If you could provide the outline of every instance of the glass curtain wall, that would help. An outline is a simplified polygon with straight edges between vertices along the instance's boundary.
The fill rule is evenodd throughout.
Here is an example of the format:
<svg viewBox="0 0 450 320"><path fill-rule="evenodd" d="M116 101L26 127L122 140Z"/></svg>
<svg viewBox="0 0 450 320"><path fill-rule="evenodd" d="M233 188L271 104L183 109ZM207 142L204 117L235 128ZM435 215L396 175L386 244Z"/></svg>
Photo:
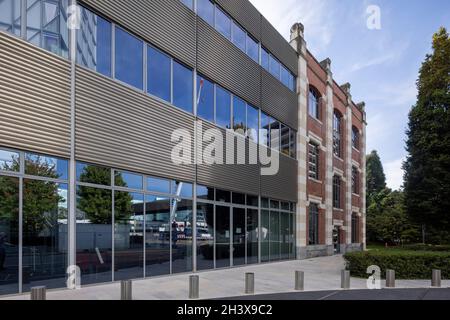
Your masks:
<svg viewBox="0 0 450 320"><path fill-rule="evenodd" d="M79 162L76 167L76 262L81 271L82 285L129 279L133 279L193 271L193 238L195 233L197 241L196 253L198 270L204 270L257 263L261 261L276 261L295 257L294 244L295 205L262 198L263 211L259 211L259 197L199 186L197 190L198 197L196 223L194 229L193 184L162 179ZM68 160L23 152L0 150L0 295L28 291L31 287L43 285L49 288L65 287L68 255ZM24 225L20 234L19 225L20 221ZM18 256L22 250L22 259Z"/></svg>
<svg viewBox="0 0 450 320"><path fill-rule="evenodd" d="M27 1L27 14L26 18L27 24L27 28L26 40L46 50L63 57L68 58L69 46L69 31L67 25L67 10L69 0L21 0L23 1Z"/></svg>
<svg viewBox="0 0 450 320"><path fill-rule="evenodd" d="M261 245L261 262L286 260L289 259L295 259L295 204L262 198L261 203L261 234L262 238Z"/></svg>
<svg viewBox="0 0 450 320"><path fill-rule="evenodd" d="M85 164L79 162L77 166L78 188L78 212L83 214L77 216L77 260L82 270L82 282L85 283L132 279L175 273L192 271L192 240L193 234L192 227L193 215L192 184L162 179Z"/></svg>

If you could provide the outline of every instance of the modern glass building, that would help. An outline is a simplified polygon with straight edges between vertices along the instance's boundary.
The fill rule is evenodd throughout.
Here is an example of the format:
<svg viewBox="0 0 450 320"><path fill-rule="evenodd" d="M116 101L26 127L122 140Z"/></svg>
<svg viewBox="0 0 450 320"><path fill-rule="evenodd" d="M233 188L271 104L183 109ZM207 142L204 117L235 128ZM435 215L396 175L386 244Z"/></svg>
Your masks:
<svg viewBox="0 0 450 320"><path fill-rule="evenodd" d="M0 0L0 295L20 293L39 285L55 288L66 287L68 266L79 266L82 285L225 268L303 258L361 249L365 242L365 106L352 103L349 86L337 86L332 77L329 60L318 63L307 49L301 24L295 24L291 31L291 43L287 42L247 0L155 0L151 1L37 0ZM261 161L251 162L251 152L246 152L242 165L234 154L232 164L174 163L171 158L174 147L181 143L173 138L173 132L182 129L193 138L187 146L191 157L196 160L207 143L197 138L213 127L225 135L227 129L240 130L233 137L234 149L257 150L279 157L279 169L275 175L261 175L261 169L268 166Z"/></svg>

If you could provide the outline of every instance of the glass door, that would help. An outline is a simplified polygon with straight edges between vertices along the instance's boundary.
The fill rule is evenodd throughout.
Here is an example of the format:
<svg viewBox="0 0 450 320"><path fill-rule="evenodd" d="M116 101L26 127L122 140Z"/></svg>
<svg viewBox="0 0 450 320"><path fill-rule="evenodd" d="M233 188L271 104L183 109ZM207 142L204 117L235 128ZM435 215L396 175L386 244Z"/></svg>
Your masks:
<svg viewBox="0 0 450 320"><path fill-rule="evenodd" d="M245 265L246 249L246 218L245 209L237 208L233 208L233 249L233 266Z"/></svg>
<svg viewBox="0 0 450 320"><path fill-rule="evenodd" d="M216 223L215 230L216 240L215 244L216 260L216 268L223 268L231 266L231 259L230 255L231 247L231 210L229 207L221 206L216 206Z"/></svg>

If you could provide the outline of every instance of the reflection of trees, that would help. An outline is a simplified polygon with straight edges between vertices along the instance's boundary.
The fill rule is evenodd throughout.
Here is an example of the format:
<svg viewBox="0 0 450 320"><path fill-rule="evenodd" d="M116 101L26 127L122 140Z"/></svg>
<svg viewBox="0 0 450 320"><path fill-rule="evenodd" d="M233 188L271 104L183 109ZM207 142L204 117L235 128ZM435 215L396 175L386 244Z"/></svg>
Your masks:
<svg viewBox="0 0 450 320"><path fill-rule="evenodd" d="M24 179L23 204L23 223L24 233L28 236L38 236L45 228L53 225L52 219L57 217L58 204L64 201L64 198L60 197L58 193L58 184L50 182ZM18 206L18 179L4 177L0 177L0 218L18 220L18 214L11 215L12 212L17 212ZM51 165L45 162L40 161L40 157L36 157L36 161L27 161L27 166L26 170L27 174L38 176L45 176L51 178L59 178L55 170L55 165ZM18 172L20 167L18 158L16 158L11 165L6 165L5 170Z"/></svg>
<svg viewBox="0 0 450 320"><path fill-rule="evenodd" d="M78 209L85 213L85 219L90 221L93 224L111 224L112 218L112 200L111 191L103 189L81 186L79 186L78 191L79 200L78 201ZM80 182L84 182L101 185L110 185L111 181L111 171L105 168L94 166L85 166L79 178ZM121 220L126 220L130 218L133 212L132 207L132 196L126 192L116 192L115 197L115 205L116 219ZM115 186L125 187L127 186L121 175L119 173L115 178Z"/></svg>
<svg viewBox="0 0 450 320"><path fill-rule="evenodd" d="M19 215L18 213L19 201L19 197L18 193L19 189L19 179L10 177L0 176L0 221L5 219L5 223L14 226L18 227L18 219Z"/></svg>

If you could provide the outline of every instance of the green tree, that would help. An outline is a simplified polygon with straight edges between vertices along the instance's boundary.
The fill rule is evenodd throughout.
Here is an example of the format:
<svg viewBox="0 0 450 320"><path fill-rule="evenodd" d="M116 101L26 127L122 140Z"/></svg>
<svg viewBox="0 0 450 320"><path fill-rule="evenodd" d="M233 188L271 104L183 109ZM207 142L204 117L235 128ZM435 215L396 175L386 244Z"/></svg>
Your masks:
<svg viewBox="0 0 450 320"><path fill-rule="evenodd" d="M445 28L441 28L433 37L433 52L427 56L420 70L417 85L419 93L416 105L412 109L409 115L409 124L407 132L407 150L409 154L404 164L405 174L405 205L410 216L416 222L436 231L448 232L450 228L450 116L449 108L450 104L450 41L449 34Z"/></svg>
<svg viewBox="0 0 450 320"><path fill-rule="evenodd" d="M367 219L367 236L370 242L379 242L395 244L400 244L412 242L416 242L420 237L419 228L411 222L405 211L404 204L404 195L402 191L392 191L386 188L378 193L373 195L372 201L368 208Z"/></svg>
<svg viewBox="0 0 450 320"><path fill-rule="evenodd" d="M380 192L386 188L386 178L379 154L374 150L367 156L366 161L367 175L366 173L367 191L367 196L369 200L368 203L370 202L371 197Z"/></svg>

